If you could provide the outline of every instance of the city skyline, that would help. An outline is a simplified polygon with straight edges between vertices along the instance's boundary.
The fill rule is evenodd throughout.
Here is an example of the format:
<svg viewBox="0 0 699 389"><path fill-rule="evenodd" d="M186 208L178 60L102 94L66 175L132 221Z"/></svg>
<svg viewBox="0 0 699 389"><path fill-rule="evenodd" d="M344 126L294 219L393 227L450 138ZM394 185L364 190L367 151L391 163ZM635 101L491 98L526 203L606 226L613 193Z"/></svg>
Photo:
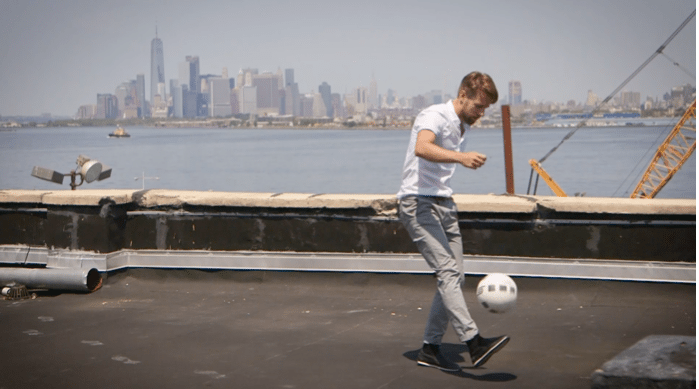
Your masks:
<svg viewBox="0 0 699 389"><path fill-rule="evenodd" d="M306 1L290 4L268 0L257 6L208 1L195 8L182 1L149 1L114 9L80 0L59 6L46 1L12 4L1 2L0 30L5 38L0 43L3 54L0 58L0 115L37 115L47 112L57 116L73 116L80 105L93 104L98 94L113 93L118 85L145 73L147 86L151 85L150 43L156 35L164 44L164 82L178 78L178 65L188 55L201 57L201 74L219 74L228 67L232 78L240 69L250 67L275 73L279 69L293 68L300 93L316 92L325 81L335 93L345 94L358 87L369 88L373 75L377 81L379 94L385 95L390 88L398 96L408 98L438 89L453 96L463 75L472 70L481 70L494 77L502 100L508 98L509 81L521 81L522 100L564 102L570 100L584 102L590 89L603 99L647 59L694 10L694 2L629 1L573 3L544 0L524 3L502 0L484 4L441 3L442 10L423 9L422 3L408 1L380 3L356 2L354 7ZM640 92L642 97L660 98L674 86L694 83L696 63L696 23L694 18L653 62L625 90ZM480 16L476 18L461 17L469 13Z"/></svg>

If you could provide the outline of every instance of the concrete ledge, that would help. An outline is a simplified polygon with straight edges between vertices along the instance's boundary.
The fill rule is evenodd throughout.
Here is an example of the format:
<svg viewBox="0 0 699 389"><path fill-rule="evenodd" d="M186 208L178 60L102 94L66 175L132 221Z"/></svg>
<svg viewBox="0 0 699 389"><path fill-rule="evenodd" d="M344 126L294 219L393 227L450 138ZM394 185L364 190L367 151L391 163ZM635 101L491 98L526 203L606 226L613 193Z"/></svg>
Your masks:
<svg viewBox="0 0 699 389"><path fill-rule="evenodd" d="M0 194L0 245L19 245L110 253L122 250L180 250L375 253L414 253L417 249L398 219L397 201L394 195L360 194L254 193L208 192L161 190L104 190L48 191L2 190ZM696 262L696 200L592 198L564 198L540 196L480 195L454 195L458 207L465 254L486 256L687 262Z"/></svg>
<svg viewBox="0 0 699 389"><path fill-rule="evenodd" d="M106 198L117 204L133 203L139 207L147 208L164 207L201 206L311 208L339 209L344 208L371 208L380 213L395 212L397 208L395 195L361 194L264 193L183 191L173 190L149 190L107 189L95 190L87 189L74 191L18 190L0 190L0 206L4 203L15 203L43 205L88 206L98 206ZM499 195L470 195L458 194L453 197L460 212L525 213L531 213L540 208L558 212L599 214L606 213L648 215L696 215L696 199L649 199L605 198Z"/></svg>
<svg viewBox="0 0 699 389"><path fill-rule="evenodd" d="M66 205L91 206L100 205L100 201L104 198L108 198L116 204L125 204L133 201L134 190L91 190L61 190L57 191L37 190L0 190L0 206L4 203L16 203L44 205Z"/></svg>
<svg viewBox="0 0 699 389"><path fill-rule="evenodd" d="M655 214L676 215L696 215L696 199L647 199L613 198L569 197L548 197L538 196L531 198L531 201L536 201L537 205L543 207L559 212L596 213L635 214L651 215Z"/></svg>
<svg viewBox="0 0 699 389"><path fill-rule="evenodd" d="M596 370L592 376L592 389L612 388L616 389L633 388L696 388L696 338L688 336L673 336L653 335L645 338L604 364L601 369Z"/></svg>

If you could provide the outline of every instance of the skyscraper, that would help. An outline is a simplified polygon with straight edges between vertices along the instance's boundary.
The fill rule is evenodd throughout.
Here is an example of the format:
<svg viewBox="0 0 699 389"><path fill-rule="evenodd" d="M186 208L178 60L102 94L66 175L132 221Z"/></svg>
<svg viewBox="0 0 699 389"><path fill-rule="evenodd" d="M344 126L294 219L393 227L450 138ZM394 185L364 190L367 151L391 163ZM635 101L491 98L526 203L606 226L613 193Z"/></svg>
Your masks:
<svg viewBox="0 0 699 389"><path fill-rule="evenodd" d="M239 87L238 90L239 113L244 114L257 114L257 88L254 86L246 86Z"/></svg>
<svg viewBox="0 0 699 389"><path fill-rule="evenodd" d="M332 93L331 92L331 86L327 82L323 82L319 87L319 92L322 98L326 111L322 116L326 116L332 118L333 116L333 109L331 97Z"/></svg>
<svg viewBox="0 0 699 389"><path fill-rule="evenodd" d="M136 82L137 86L138 110L139 108L138 115L142 118L148 116L147 113L148 110L146 109L147 105L145 97L145 78L144 74L138 74Z"/></svg>
<svg viewBox="0 0 699 389"><path fill-rule="evenodd" d="M522 103L522 90L520 81L513 80L509 82L509 105L518 105Z"/></svg>
<svg viewBox="0 0 699 389"><path fill-rule="evenodd" d="M170 79L170 92L172 99L172 117L179 118L183 118L183 102L182 87L178 79Z"/></svg>
<svg viewBox="0 0 699 389"><path fill-rule="evenodd" d="M111 94L97 94L97 100L95 118L102 119L113 119L118 117L118 104L116 96Z"/></svg>
<svg viewBox="0 0 699 389"><path fill-rule="evenodd" d="M322 117L327 116L327 111L325 103L323 97L320 93L316 93L312 94L312 104L312 117Z"/></svg>
<svg viewBox="0 0 699 389"><path fill-rule="evenodd" d="M180 63L179 70L179 83L187 85L190 91L194 91L201 94L201 86L199 68L199 56L186 56L185 62Z"/></svg>
<svg viewBox="0 0 699 389"><path fill-rule="evenodd" d="M369 89L368 102L369 108L376 109L376 108L380 108L379 106L378 89L377 82L373 74L370 83Z"/></svg>
<svg viewBox="0 0 699 389"><path fill-rule="evenodd" d="M257 87L257 114L262 116L271 115L278 115L281 101L279 90L281 83L281 75L268 72L263 73L252 76L252 86Z"/></svg>
<svg viewBox="0 0 699 389"><path fill-rule="evenodd" d="M348 110L347 114L351 116L360 115L365 115L367 112L367 87L359 87L349 94L345 95L345 101Z"/></svg>
<svg viewBox="0 0 699 389"><path fill-rule="evenodd" d="M196 91L190 91L187 84L181 84L182 92L182 116L186 118L193 118L197 116L197 95L198 95Z"/></svg>
<svg viewBox="0 0 699 389"><path fill-rule="evenodd" d="M230 82L228 78L212 78L209 80L210 96L210 109L209 116L214 117L226 117L232 115L230 98L231 94Z"/></svg>
<svg viewBox="0 0 699 389"><path fill-rule="evenodd" d="M640 106L640 92L623 91L622 89L619 97L621 105L626 108L636 108Z"/></svg>
<svg viewBox="0 0 699 389"><path fill-rule="evenodd" d="M157 27L156 29L156 36L151 43L151 80L150 101L153 105L154 96L158 93L158 83L165 83L164 66L163 45L162 41L157 36ZM160 97L164 99L165 95Z"/></svg>
<svg viewBox="0 0 699 389"><path fill-rule="evenodd" d="M599 99L598 95L591 90L588 91L587 99L585 105L590 107L594 107L598 105Z"/></svg>
<svg viewBox="0 0 699 389"><path fill-rule="evenodd" d="M285 92L285 105L284 110L285 114L289 115L298 116L300 113L300 99L298 85L294 80L294 69L285 69L285 78L284 82Z"/></svg>
<svg viewBox="0 0 699 389"><path fill-rule="evenodd" d="M117 100L118 117L123 118L136 118L139 114L138 93L137 80L130 80L132 81L121 83L116 89L114 94Z"/></svg>

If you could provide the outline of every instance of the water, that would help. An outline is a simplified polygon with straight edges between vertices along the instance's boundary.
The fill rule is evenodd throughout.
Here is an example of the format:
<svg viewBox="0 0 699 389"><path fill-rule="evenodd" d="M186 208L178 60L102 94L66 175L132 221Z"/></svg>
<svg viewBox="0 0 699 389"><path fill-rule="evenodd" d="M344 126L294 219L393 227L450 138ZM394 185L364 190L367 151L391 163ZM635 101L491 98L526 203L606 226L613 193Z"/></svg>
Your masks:
<svg viewBox="0 0 699 389"><path fill-rule="evenodd" d="M233 129L202 129L194 128L172 129L138 127L126 128L132 138L117 139L108 137L111 127L84 127L80 128L34 128L0 132L0 189L69 189L69 177L60 185L30 176L34 165L66 173L75 168L75 161L80 153L99 160L113 169L111 178L100 182L86 183L79 188L154 189L242 192L350 193L395 194L399 188L401 171L409 136L408 130ZM544 163L544 168L568 194L583 193L590 197L628 197L660 144L673 127L614 127L581 129ZM488 162L479 170L459 168L452 181L455 193L485 194L506 192L502 131L498 129L471 130L468 140L468 148L488 155ZM531 170L527 160L541 158L565 136L570 129L537 128L533 129L512 129L515 189L518 194L526 194ZM696 198L696 159L694 154L657 197L662 198ZM541 179L536 194L553 195L551 191Z"/></svg>

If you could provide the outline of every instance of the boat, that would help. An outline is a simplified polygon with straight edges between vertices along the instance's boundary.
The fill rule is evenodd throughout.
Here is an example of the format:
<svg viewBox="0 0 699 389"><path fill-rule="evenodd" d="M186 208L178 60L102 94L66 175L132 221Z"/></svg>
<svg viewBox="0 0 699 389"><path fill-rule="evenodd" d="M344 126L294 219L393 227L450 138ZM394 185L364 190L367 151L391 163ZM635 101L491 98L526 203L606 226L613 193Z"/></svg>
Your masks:
<svg viewBox="0 0 699 389"><path fill-rule="evenodd" d="M111 133L110 132L109 137L114 137L119 138L130 137L130 133L129 135L124 128L120 126L117 126L117 129Z"/></svg>

